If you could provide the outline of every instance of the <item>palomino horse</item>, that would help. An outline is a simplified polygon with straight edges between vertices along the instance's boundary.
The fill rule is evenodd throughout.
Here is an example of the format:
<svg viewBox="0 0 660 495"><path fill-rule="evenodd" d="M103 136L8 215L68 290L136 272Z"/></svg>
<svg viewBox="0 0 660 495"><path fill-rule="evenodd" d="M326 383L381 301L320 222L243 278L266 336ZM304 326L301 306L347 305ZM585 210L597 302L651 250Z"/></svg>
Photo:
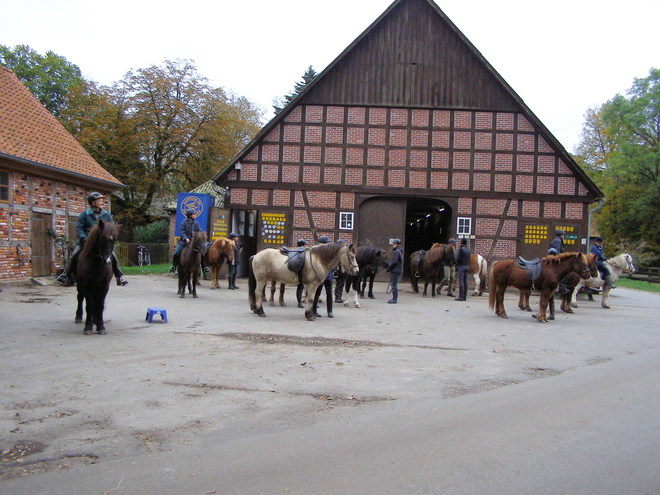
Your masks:
<svg viewBox="0 0 660 495"><path fill-rule="evenodd" d="M345 288L347 296L353 288L354 300L354 306L360 309L359 297L364 298L365 290L368 282L369 286L367 294L368 298L375 299L373 292L373 288L374 280L378 272L379 268L387 268L389 257L388 253L382 249L374 246L360 246L357 250L356 260L359 268L359 273L355 276L348 275L346 279ZM348 300L345 300L343 306L349 306Z"/></svg>
<svg viewBox="0 0 660 495"><path fill-rule="evenodd" d="M112 269L112 258L114 247L118 232L117 226L113 223L100 220L98 224L92 228L78 257L76 274L77 288L77 307L75 319L75 323L81 323L83 314L83 299L85 303L86 320L84 330L85 335L91 334L95 324L98 334L105 334L105 329L103 317L104 305L105 300L113 274Z"/></svg>
<svg viewBox="0 0 660 495"><path fill-rule="evenodd" d="M218 280L221 268L224 262L233 263L234 259L234 253L235 241L225 238L217 238L208 249L206 256L207 262L210 267L212 279L211 286L212 291L219 288L219 281Z"/></svg>
<svg viewBox="0 0 660 495"><path fill-rule="evenodd" d="M468 274L473 276L475 284L475 289L472 296L481 296L486 290L486 285L488 277L488 261L482 256L474 253L470 255L470 261ZM450 281L443 279L439 285L438 290L438 295L440 295L441 290L444 285L448 285L448 294L452 296L455 288L454 284L449 288L450 283L455 284L456 280L452 277Z"/></svg>
<svg viewBox="0 0 660 495"><path fill-rule="evenodd" d="M606 261L605 263L610 272L611 280L614 283L620 277L622 273L635 273L636 269L631 254L624 253ZM596 272L597 276L584 280L580 281L575 288L572 298L572 307L577 308L577 294L582 287L598 288L602 288L602 295L601 306L609 310L608 299L609 293L611 289L605 283L600 273Z"/></svg>
<svg viewBox="0 0 660 495"><path fill-rule="evenodd" d="M303 284L309 295L315 294L317 288L325 279L328 273L340 264L346 272L352 275L357 275L359 271L356 259L356 251L353 245L348 246L341 244L328 243L314 246L305 252L305 265L299 273L289 270L286 264L287 256L280 253L280 250L271 248L263 250L250 258L249 269L249 295L250 309L260 316L266 316L263 309L262 300L265 285L270 281L292 285ZM311 321L315 320L313 309L313 297L308 297L305 317Z"/></svg>
<svg viewBox="0 0 660 495"><path fill-rule="evenodd" d="M572 272L579 274L582 278L587 278L591 275L586 262L585 254L580 253L564 253L557 256L547 256L541 260L541 270L537 279L533 281L528 277L527 270L518 266L516 260L505 260L494 263L490 270L489 285L489 307L495 310L495 315L508 318L503 304L505 291L510 285L522 290L539 290L541 294L538 313L536 317L538 322L544 323L548 321L546 314L546 309L560 282L564 277Z"/></svg>
<svg viewBox="0 0 660 495"><path fill-rule="evenodd" d="M571 307L571 298L574 290L581 278L577 273L573 272L560 281L559 291L561 302L560 309L564 312L569 313L573 313ZM520 294L518 306L522 310L533 311L529 305L529 300L531 293L531 289L526 290L520 290ZM585 255L586 262L592 277L598 272L595 254L589 253ZM555 313L554 300L554 293L550 300L548 308L550 312L549 319L554 320Z"/></svg>
<svg viewBox="0 0 660 495"><path fill-rule="evenodd" d="M178 294L180 294L180 298L185 298L186 285L188 285L189 294L193 294L193 298L197 298L196 288L198 283L201 258L206 252L207 248L206 239L206 232L199 231L195 233L192 241L181 250L178 266L179 281L178 286Z"/></svg>

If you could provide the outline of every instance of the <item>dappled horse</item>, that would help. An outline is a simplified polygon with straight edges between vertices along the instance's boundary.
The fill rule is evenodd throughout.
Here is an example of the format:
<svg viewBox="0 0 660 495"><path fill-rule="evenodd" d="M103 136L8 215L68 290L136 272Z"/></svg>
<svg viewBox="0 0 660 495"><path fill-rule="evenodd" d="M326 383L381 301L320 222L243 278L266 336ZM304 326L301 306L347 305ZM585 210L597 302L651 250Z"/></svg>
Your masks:
<svg viewBox="0 0 660 495"><path fill-rule="evenodd" d="M221 268L226 260L228 264L234 262L234 253L235 241L225 238L217 238L208 249L206 256L207 263L210 267L212 280L211 285L212 290L219 288L219 276Z"/></svg>
<svg viewBox="0 0 660 495"><path fill-rule="evenodd" d="M359 268L359 273L355 276L348 275L346 279L345 288L347 296L353 288L354 298L354 304L356 308L360 308L359 297L364 298L365 290L368 282L369 285L367 294L369 298L374 299L373 290L374 280L378 272L379 268L387 268L389 258L389 254L382 249L374 246L360 246L357 250L356 260ZM348 297L343 306L349 306Z"/></svg>
<svg viewBox="0 0 660 495"><path fill-rule="evenodd" d="M265 286L270 281L292 285L303 284L309 296L315 293L317 288L325 279L328 273L340 264L345 271L352 275L357 275L359 271L356 259L356 251L353 245L329 243L316 245L305 251L305 263L300 272L294 272L287 267L287 256L276 249L269 248L259 252L250 258L249 267L249 297L250 309L260 316L266 316L262 304L262 299ZM313 297L308 297L305 317L311 321L315 319L313 309Z"/></svg>
<svg viewBox="0 0 660 495"><path fill-rule="evenodd" d="M98 224L92 228L78 257L76 274L77 290L77 307L75 319L75 323L81 323L83 314L83 300L85 304L86 320L83 334L87 335L92 334L94 324L99 334L105 334L103 315L105 300L113 274L112 269L112 259L114 246L118 233L118 227L113 223L99 220Z"/></svg>
<svg viewBox="0 0 660 495"><path fill-rule="evenodd" d="M197 231L193 238L181 251L178 264L178 273L179 277L177 294L180 294L180 298L185 298L186 284L188 287L188 291L194 298L198 297L196 291L201 263L201 258L207 252L206 233L202 231Z"/></svg>
<svg viewBox="0 0 660 495"><path fill-rule="evenodd" d="M489 285L489 307L495 310L495 315L508 318L503 304L505 291L510 285L522 290L539 290L541 295L539 305L539 310L536 317L538 322L544 323L548 321L546 311L551 298L559 285L560 281L569 273L574 272L583 278L588 278L590 273L584 253L563 253L556 256L546 256L540 262L540 274L535 280L531 280L528 276L527 270L518 266L518 260L503 260L493 264L490 270Z"/></svg>
<svg viewBox="0 0 660 495"><path fill-rule="evenodd" d="M586 280L580 280L576 286L572 296L572 307L577 308L577 294L582 287L599 288L602 290L602 295L601 306L609 310L608 298L611 288L607 286L600 272L596 271L594 276ZM626 252L604 262L609 270L612 284L620 277L622 273L635 273L636 270L632 256Z"/></svg>

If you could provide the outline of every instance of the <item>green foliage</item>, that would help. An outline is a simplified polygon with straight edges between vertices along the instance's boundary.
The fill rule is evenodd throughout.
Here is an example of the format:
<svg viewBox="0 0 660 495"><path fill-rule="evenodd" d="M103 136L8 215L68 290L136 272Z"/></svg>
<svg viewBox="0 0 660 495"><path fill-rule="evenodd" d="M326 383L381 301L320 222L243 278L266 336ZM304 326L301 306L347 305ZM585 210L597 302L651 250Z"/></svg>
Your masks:
<svg viewBox="0 0 660 495"><path fill-rule="evenodd" d="M282 111L285 106L293 100L296 96L302 92L309 83L313 81L317 74L311 65L310 65L302 76L302 81L295 82L293 90L283 97L274 99L273 102L273 107L276 114Z"/></svg>
<svg viewBox="0 0 660 495"><path fill-rule="evenodd" d="M128 231L133 231L136 226L146 224L161 213L154 205L170 200L180 191L188 191L208 180L256 134L260 126L261 111L247 100L210 85L207 79L200 75L191 61L166 61L162 65L131 71L111 87L100 87L93 83L87 83L75 88L68 94L67 106L60 119L67 128L102 166L128 187L122 191L126 201L112 212Z"/></svg>
<svg viewBox="0 0 660 495"><path fill-rule="evenodd" d="M17 45L13 49L0 44L0 64L13 71L16 76L23 82L37 99L55 116L59 115L65 104L65 96L69 89L83 82L80 69L65 58L49 51L43 56L26 45Z"/></svg>
<svg viewBox="0 0 660 495"><path fill-rule="evenodd" d="M587 114L577 158L607 197L603 207L595 216L601 235L612 244L623 242L643 242L651 253L660 254L660 69L651 69L648 77L635 80L626 96L617 95L598 109L590 109Z"/></svg>
<svg viewBox="0 0 660 495"><path fill-rule="evenodd" d="M139 226L134 229L133 236L133 242L143 244L152 244L165 243L169 242L169 222L166 220L160 220L143 226Z"/></svg>

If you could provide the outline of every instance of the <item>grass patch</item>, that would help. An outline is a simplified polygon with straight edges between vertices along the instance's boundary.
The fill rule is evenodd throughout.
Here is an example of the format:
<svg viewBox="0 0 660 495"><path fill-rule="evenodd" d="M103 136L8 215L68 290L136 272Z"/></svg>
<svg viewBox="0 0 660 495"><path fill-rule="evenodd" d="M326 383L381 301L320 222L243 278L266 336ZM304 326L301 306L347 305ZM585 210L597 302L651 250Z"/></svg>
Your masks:
<svg viewBox="0 0 660 495"><path fill-rule="evenodd" d="M636 280L627 278L618 278L615 284L618 287L647 291L652 292L660 292L660 284L640 280Z"/></svg>
<svg viewBox="0 0 660 495"><path fill-rule="evenodd" d="M130 266L132 267L124 266L121 267L122 272L126 275L157 274L163 274L168 273L171 266L171 264L167 263L166 264L162 264L146 266L138 267L140 266Z"/></svg>

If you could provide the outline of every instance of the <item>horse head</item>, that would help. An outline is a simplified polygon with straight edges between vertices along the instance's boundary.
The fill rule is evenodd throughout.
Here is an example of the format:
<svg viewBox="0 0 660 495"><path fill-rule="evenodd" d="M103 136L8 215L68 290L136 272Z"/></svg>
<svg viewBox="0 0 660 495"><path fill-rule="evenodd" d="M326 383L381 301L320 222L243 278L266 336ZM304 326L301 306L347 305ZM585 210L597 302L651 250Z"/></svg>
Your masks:
<svg viewBox="0 0 660 495"><path fill-rule="evenodd" d="M383 268L387 268L389 265L389 254L386 250L379 249L378 252L379 259L378 262L378 266L382 267Z"/></svg>
<svg viewBox="0 0 660 495"><path fill-rule="evenodd" d="M343 268L349 275L353 276L357 276L359 273L359 266L356 258L357 254L357 251L353 244L348 245L350 246L343 246L340 251L341 253L340 262Z"/></svg>
<svg viewBox="0 0 660 495"><path fill-rule="evenodd" d="M575 257L578 261L577 265L579 267L575 272L581 272L581 277L583 280L587 280L592 277L592 271L590 267L585 254L583 253L575 253L579 255Z"/></svg>
<svg viewBox="0 0 660 495"><path fill-rule="evenodd" d="M591 253L590 253L585 256L588 267L591 273L591 277L594 278L598 278L599 275L598 268L597 260L595 254Z"/></svg>
<svg viewBox="0 0 660 495"><path fill-rule="evenodd" d="M92 228L85 243L84 249L86 256L92 253L102 259L105 264L110 264L112 261L112 256L118 230L115 224L111 222L106 222L99 220L98 224Z"/></svg>
<svg viewBox="0 0 660 495"><path fill-rule="evenodd" d="M202 231L197 231L193 239L192 249L201 253L202 256L206 254L208 247L207 242L207 238L206 233Z"/></svg>
<svg viewBox="0 0 660 495"><path fill-rule="evenodd" d="M636 273L636 268L633 262L633 259L631 255L625 252L624 257L624 258L626 262L626 267L624 268L624 272L629 273Z"/></svg>

